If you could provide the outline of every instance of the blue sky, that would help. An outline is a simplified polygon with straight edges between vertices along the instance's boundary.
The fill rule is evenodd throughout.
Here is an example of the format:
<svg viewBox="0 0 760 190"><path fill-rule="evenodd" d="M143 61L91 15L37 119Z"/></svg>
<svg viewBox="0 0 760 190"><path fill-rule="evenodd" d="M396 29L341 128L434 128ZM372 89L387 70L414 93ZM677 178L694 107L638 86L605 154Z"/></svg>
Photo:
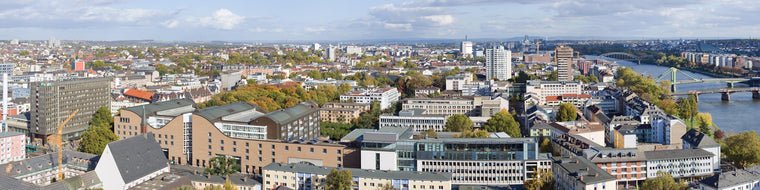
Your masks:
<svg viewBox="0 0 760 190"><path fill-rule="evenodd" d="M635 39L647 38L700 37L757 37L760 30L760 2L753 0L634 0L445 0L336 0L316 1L312 0L238 1L152 0L15 0L0 2L0 35L4 39L41 40L52 36L66 40L239 40L248 41L267 40L340 40L432 38L457 39L467 35L471 38L510 38L524 35L558 37L566 36L581 37L605 37Z"/></svg>

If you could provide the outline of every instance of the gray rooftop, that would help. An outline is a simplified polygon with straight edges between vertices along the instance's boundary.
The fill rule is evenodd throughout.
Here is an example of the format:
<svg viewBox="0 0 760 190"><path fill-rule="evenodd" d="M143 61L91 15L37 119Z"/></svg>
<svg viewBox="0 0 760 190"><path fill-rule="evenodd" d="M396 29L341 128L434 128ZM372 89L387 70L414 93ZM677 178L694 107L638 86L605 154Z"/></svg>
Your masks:
<svg viewBox="0 0 760 190"><path fill-rule="evenodd" d="M711 157L715 155L702 149L675 149L673 150L666 150L652 151L648 151L644 152L645 156L646 156L647 160L652 160L675 159L682 158L705 157Z"/></svg>
<svg viewBox="0 0 760 190"><path fill-rule="evenodd" d="M413 171L391 171L369 170L350 168L335 168L339 170L350 170L353 176L364 178L381 179L393 180L394 179L404 179L424 181L451 181L452 173L415 172ZM296 173L296 172L316 174L319 175L327 175L335 167L323 167L304 164L296 164L272 163L262 168L264 170L287 172L291 172Z"/></svg>
<svg viewBox="0 0 760 190"><path fill-rule="evenodd" d="M684 143L688 143L695 146L694 148L716 147L718 147L721 145L716 142L710 137L694 129L691 129L682 136L681 139L683 139Z"/></svg>
<svg viewBox="0 0 760 190"><path fill-rule="evenodd" d="M187 106L198 107L191 99L178 99L174 100L167 101L154 103L132 107L122 109L124 110L132 112L140 116L141 118L146 119L146 115L149 116L156 115L157 112L174 109L183 107Z"/></svg>
<svg viewBox="0 0 760 190"><path fill-rule="evenodd" d="M196 182L202 182L220 184L224 184L226 181L225 177L221 176L211 175L212 176L202 175L189 175L187 176L191 181ZM232 184L236 186L253 186L261 184L260 182L251 178L249 178L245 176L234 175L230 175L229 179Z"/></svg>
<svg viewBox="0 0 760 190"><path fill-rule="evenodd" d="M214 123L221 120L222 117L230 115L247 111L254 110L261 112L267 112L264 109L254 104L246 102L237 102L218 106L205 108L200 110L196 111L196 114L208 120L209 122Z"/></svg>
<svg viewBox="0 0 760 190"><path fill-rule="evenodd" d="M584 184L593 184L601 182L611 181L615 181L617 178L611 175L586 159L582 157L578 156L564 156L562 157L552 157L553 162L556 167L563 170L571 177L580 182ZM558 171L553 172L556 174Z"/></svg>
<svg viewBox="0 0 760 190"><path fill-rule="evenodd" d="M699 181L700 185L708 186L717 189L722 189L736 186L753 182L756 182L760 180L760 166L754 166L744 169L740 169L733 171L729 171L718 174L712 176Z"/></svg>
<svg viewBox="0 0 760 190"><path fill-rule="evenodd" d="M162 150L152 133L146 133L125 139L113 142L107 144L107 148L109 149L123 180L128 183L159 170L169 166L169 162L164 155Z"/></svg>
<svg viewBox="0 0 760 190"><path fill-rule="evenodd" d="M0 133L0 138L10 137L13 136L19 135L23 135L25 134L13 131L8 131L10 132L4 132Z"/></svg>
<svg viewBox="0 0 760 190"><path fill-rule="evenodd" d="M308 102L303 102L299 104L292 107L271 112L260 117L266 117L271 119L279 124L283 124L288 123L301 118L306 115L310 113L311 110L316 110L317 112L319 108L317 103L313 101L306 101Z"/></svg>

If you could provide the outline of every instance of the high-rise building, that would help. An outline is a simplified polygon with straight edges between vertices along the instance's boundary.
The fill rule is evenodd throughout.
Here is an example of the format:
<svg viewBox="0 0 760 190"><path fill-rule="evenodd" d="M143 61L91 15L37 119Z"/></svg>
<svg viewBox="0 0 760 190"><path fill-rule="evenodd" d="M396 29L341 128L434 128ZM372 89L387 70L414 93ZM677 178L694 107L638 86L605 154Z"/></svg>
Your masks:
<svg viewBox="0 0 760 190"><path fill-rule="evenodd" d="M508 80L510 77L512 72L511 63L511 50L505 50L502 45L498 47L495 47L491 49L487 49L485 55L486 53L486 78L489 79L496 78L503 81Z"/></svg>
<svg viewBox="0 0 760 190"><path fill-rule="evenodd" d="M336 47L330 45L327 50L328 61L335 61L337 57L336 56Z"/></svg>
<svg viewBox="0 0 760 190"><path fill-rule="evenodd" d="M472 50L473 43L469 41L463 41L462 43L461 41L460 51L463 57L472 57L473 55L473 48Z"/></svg>
<svg viewBox="0 0 760 190"><path fill-rule="evenodd" d="M562 45L558 45L555 50L555 56L557 64L558 72L558 81L571 81L572 79L572 65L573 49L570 47Z"/></svg>
<svg viewBox="0 0 760 190"><path fill-rule="evenodd" d="M312 49L315 51L320 50L321 45L317 43L315 43L312 45Z"/></svg>
<svg viewBox="0 0 760 190"><path fill-rule="evenodd" d="M87 128L88 124L97 110L101 107L110 108L110 82L109 78L81 78L56 81L45 81L31 82L29 86L30 90L30 103L31 109L29 123L29 132L36 138L45 138L44 142L49 142L55 137L59 123L64 121L70 114L77 110L79 112L62 128L63 139L79 136Z"/></svg>

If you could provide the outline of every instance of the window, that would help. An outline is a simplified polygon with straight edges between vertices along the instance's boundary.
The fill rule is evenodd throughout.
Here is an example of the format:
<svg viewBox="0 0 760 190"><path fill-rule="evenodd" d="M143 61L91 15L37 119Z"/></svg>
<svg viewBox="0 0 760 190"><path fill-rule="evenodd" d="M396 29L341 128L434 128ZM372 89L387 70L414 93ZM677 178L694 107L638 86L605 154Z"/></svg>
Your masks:
<svg viewBox="0 0 760 190"><path fill-rule="evenodd" d="M224 145L224 140L220 140L220 144L223 145Z"/></svg>
<svg viewBox="0 0 760 190"><path fill-rule="evenodd" d="M323 149L322 153L323 151L323 154L325 154L327 153L327 149Z"/></svg>
<svg viewBox="0 0 760 190"><path fill-rule="evenodd" d="M271 145L272 150L275 150L275 145Z"/></svg>
<svg viewBox="0 0 760 190"><path fill-rule="evenodd" d="M341 150L337 150L337 154L340 155L341 155Z"/></svg>
<svg viewBox="0 0 760 190"><path fill-rule="evenodd" d="M233 146L236 146L236 141L233 141Z"/></svg>
<svg viewBox="0 0 760 190"><path fill-rule="evenodd" d="M288 151L289 150L289 146L285 146L285 151Z"/></svg>
<svg viewBox="0 0 760 190"><path fill-rule="evenodd" d="M220 148L221 151L224 151L224 147L222 145Z"/></svg>
<svg viewBox="0 0 760 190"><path fill-rule="evenodd" d="M248 154L249 153L249 149L245 149L245 153Z"/></svg>
<svg viewBox="0 0 760 190"><path fill-rule="evenodd" d="M312 148L314 147L310 148L310 152L314 153L312 152L314 152L314 148Z"/></svg>
<svg viewBox="0 0 760 190"><path fill-rule="evenodd" d="M208 133L208 137L211 137L212 136L210 132Z"/></svg>
<svg viewBox="0 0 760 190"><path fill-rule="evenodd" d="M208 139L208 143L212 143L212 140L210 139Z"/></svg>
<svg viewBox="0 0 760 190"><path fill-rule="evenodd" d="M158 134L158 138L161 138L163 136L160 134Z"/></svg>
<svg viewBox="0 0 760 190"><path fill-rule="evenodd" d="M259 155L262 155L262 151L260 149L258 152Z"/></svg>
<svg viewBox="0 0 760 190"><path fill-rule="evenodd" d="M236 149L237 148L233 147L233 152L236 152Z"/></svg>
<svg viewBox="0 0 760 190"><path fill-rule="evenodd" d="M245 159L248 160L249 160L249 156L246 156Z"/></svg>
<svg viewBox="0 0 760 190"><path fill-rule="evenodd" d="M297 147L297 151L300 152L301 152L301 147Z"/></svg>
<svg viewBox="0 0 760 190"><path fill-rule="evenodd" d="M246 147L249 147L249 143L247 141L245 144Z"/></svg>
<svg viewBox="0 0 760 190"><path fill-rule="evenodd" d="M258 145L259 148L262 148L262 144L260 142Z"/></svg>
<svg viewBox="0 0 760 190"><path fill-rule="evenodd" d="M208 149L211 150L212 148L212 146L210 145L208 145Z"/></svg>
<svg viewBox="0 0 760 190"><path fill-rule="evenodd" d="M174 137L173 135L172 135L170 135L170 139L172 139L173 141Z"/></svg>

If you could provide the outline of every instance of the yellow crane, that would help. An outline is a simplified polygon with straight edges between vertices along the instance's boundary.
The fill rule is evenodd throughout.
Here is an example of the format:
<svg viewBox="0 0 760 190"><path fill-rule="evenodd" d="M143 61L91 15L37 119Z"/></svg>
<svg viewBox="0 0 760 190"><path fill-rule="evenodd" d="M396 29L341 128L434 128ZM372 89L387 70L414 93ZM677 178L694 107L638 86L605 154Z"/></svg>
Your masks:
<svg viewBox="0 0 760 190"><path fill-rule="evenodd" d="M539 52L540 43L543 43L541 41L537 40L536 39L536 44L537 48L536 46L537 54L537 56L540 56L540 50Z"/></svg>
<svg viewBox="0 0 760 190"><path fill-rule="evenodd" d="M74 115L79 111L75 110L64 122L59 124L58 128L57 129L57 138L55 143L57 144L58 152L58 176L57 180L61 180L65 177L62 170L63 166L62 159L63 154L62 141L62 128L65 124L71 120ZM60 122L60 118L57 120Z"/></svg>

